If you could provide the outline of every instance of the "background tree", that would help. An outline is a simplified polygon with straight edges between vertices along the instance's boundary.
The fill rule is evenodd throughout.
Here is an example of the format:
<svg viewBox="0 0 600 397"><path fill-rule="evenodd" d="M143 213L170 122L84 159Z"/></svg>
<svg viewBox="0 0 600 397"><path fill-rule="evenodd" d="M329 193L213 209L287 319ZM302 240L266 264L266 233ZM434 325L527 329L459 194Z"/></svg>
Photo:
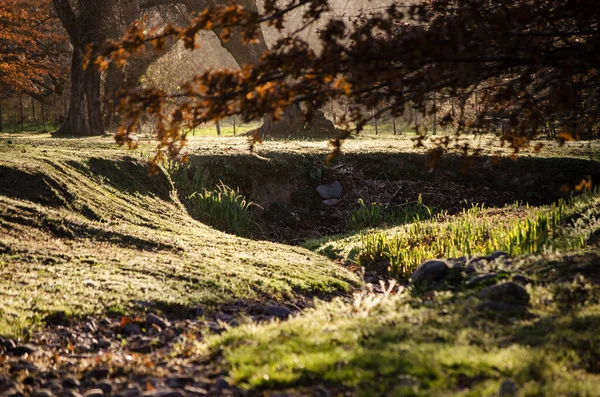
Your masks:
<svg viewBox="0 0 600 397"><path fill-rule="evenodd" d="M477 91L480 102L477 121L466 124L459 111L456 132L484 130L486 117L492 115L507 118L504 137L515 149L524 145L550 121L558 121L566 136L584 132L594 135L598 128L597 84L599 69L600 32L598 28L599 12L593 0L548 1L536 0L501 0L493 2L477 0L435 0L405 4L395 3L380 13L359 16L350 24L340 18L332 17L320 31L321 50L317 53L298 35L283 36L258 62L239 71L210 71L195 77L185 85L185 92L172 94L151 88L124 96L123 106L129 118L136 119L144 111L158 116L160 146L175 154L186 139L179 127L210 121L238 113L246 120L256 119L267 113L277 117L293 104L304 103L308 116L331 100L345 98L350 101L348 120L359 132L371 116L361 111L365 106L372 108L383 102L386 106L377 110L399 116L408 104L415 104L424 110L424 99L435 92L440 97L452 97L463 103ZM192 48L196 32L205 29L240 29L241 38L249 42L255 41L259 23L268 22L282 29L290 12L303 6L303 27L309 27L328 10L327 2L313 0L292 0L282 5L274 1L266 1L264 12L232 6L205 11L186 28L169 28L157 37L145 37L139 25L120 43L111 43L104 54L118 59L120 50L137 48L145 41L160 41L171 35L182 38ZM128 142L135 128L127 128L116 138ZM448 113L440 122L447 123L453 118Z"/></svg>
<svg viewBox="0 0 600 397"><path fill-rule="evenodd" d="M100 71L96 68L84 68L84 59L88 45L97 45L103 42L106 37L104 27L108 18L114 10L115 0L97 1L80 1L72 3L68 0L53 0L54 7L69 37L70 42L73 47L71 65L71 86L69 110L64 123L55 134L60 135L70 135L79 136L100 135L104 133L100 108Z"/></svg>
<svg viewBox="0 0 600 397"><path fill-rule="evenodd" d="M61 90L67 73L63 66L64 54L64 36L62 31L55 28L50 0L5 0L0 8L0 98L7 96L15 92L23 93L43 101L49 94Z"/></svg>

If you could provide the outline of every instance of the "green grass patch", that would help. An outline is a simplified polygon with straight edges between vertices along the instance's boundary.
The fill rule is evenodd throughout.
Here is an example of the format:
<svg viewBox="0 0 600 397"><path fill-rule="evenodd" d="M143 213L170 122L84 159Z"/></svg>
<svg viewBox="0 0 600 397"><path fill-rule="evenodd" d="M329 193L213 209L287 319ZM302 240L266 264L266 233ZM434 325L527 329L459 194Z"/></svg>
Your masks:
<svg viewBox="0 0 600 397"><path fill-rule="evenodd" d="M427 221L421 221L416 216L416 221L410 224L394 228L370 230L339 239L326 239L319 244L314 241L307 242L306 246L331 258L340 257L367 267L376 262L389 261L389 268L392 274L399 278L407 278L424 260L436 258L449 258L486 254L496 251L504 251L516 255L542 252L546 250L562 250L573 251L581 248L594 239L599 229L598 220L600 216L598 194L594 192L581 195L568 200L561 200L549 206L535 208L517 203L501 210L489 209L477 205L454 216L440 214Z"/></svg>
<svg viewBox="0 0 600 397"><path fill-rule="evenodd" d="M249 232L252 216L253 203L247 200L240 192L239 188L232 188L226 185L222 181L212 189L208 189L201 169L179 164L168 160L164 165L172 179L181 199L192 217L225 232L241 236L247 236Z"/></svg>
<svg viewBox="0 0 600 397"><path fill-rule="evenodd" d="M600 263L598 254L566 257L554 254L524 257L512 265L510 272L525 272L537 281L527 287L532 299L529 314L519 317L508 316L490 317L477 311L477 291L456 292L436 291L426 297L411 294L409 290L392 295L364 293L356 296L353 302L318 302L316 307L286 322L259 326L253 324L231 329L223 335L210 339L200 351L219 352L235 384L251 389L282 390L302 390L312 385L325 385L333 390L350 390L353 395L442 396L497 396L503 382L513 382L522 396L561 395L598 396L599 367L600 361L598 338L600 306L597 299L600 291L593 279L586 279L589 300L574 314L563 312L564 293L552 295L556 285L571 285L574 273L591 262ZM570 262L567 278L553 278L543 270L548 264ZM580 279L573 290L582 288Z"/></svg>
<svg viewBox="0 0 600 397"><path fill-rule="evenodd" d="M359 199L359 207L350 212L348 216L348 221L350 228L357 230L372 227L379 226L383 224L392 225L396 225L410 223L431 218L434 214L434 210L423 204L421 195L419 195L417 201L413 202L407 202L403 204L395 206L385 205L377 202L365 203L363 199Z"/></svg>

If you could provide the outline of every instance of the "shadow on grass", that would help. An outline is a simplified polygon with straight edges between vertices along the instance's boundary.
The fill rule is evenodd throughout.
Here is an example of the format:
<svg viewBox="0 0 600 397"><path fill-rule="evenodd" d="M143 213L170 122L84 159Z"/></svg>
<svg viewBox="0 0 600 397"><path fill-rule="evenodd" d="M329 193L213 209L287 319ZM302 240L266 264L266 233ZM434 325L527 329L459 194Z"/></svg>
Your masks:
<svg viewBox="0 0 600 397"><path fill-rule="evenodd" d="M6 221L25 226L50 232L54 237L74 239L77 238L86 238L101 242L108 242L123 247L133 247L139 250L155 251L156 250L172 250L177 248L173 245L160 243L148 239L144 239L111 230L107 230L84 223L75 222L64 218L40 217L38 212L21 207L18 212L13 212L9 207L2 217Z"/></svg>
<svg viewBox="0 0 600 397"><path fill-rule="evenodd" d="M589 373L600 374L600 315L557 315L550 317L545 317L532 324L520 328L514 335L514 340L521 345L548 349L561 352L563 356L577 359L581 367Z"/></svg>
<svg viewBox="0 0 600 397"><path fill-rule="evenodd" d="M54 207L65 206L73 198L66 188L46 174L34 172L28 172L14 168L0 165L0 195L19 200L30 201L39 204Z"/></svg>

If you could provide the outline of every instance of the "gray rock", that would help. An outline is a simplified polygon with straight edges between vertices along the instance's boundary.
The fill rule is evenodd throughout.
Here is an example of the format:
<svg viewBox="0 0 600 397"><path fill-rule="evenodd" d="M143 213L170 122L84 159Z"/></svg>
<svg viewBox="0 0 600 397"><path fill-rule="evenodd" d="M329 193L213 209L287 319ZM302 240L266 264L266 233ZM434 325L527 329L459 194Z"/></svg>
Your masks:
<svg viewBox="0 0 600 397"><path fill-rule="evenodd" d="M142 393L142 397L184 397L184 395L179 391L169 390L162 389L164 390L156 390Z"/></svg>
<svg viewBox="0 0 600 397"><path fill-rule="evenodd" d="M134 323L127 323L123 328L123 332L128 335L134 335L139 334L141 333L141 329L140 326Z"/></svg>
<svg viewBox="0 0 600 397"><path fill-rule="evenodd" d="M481 266L480 265L477 261L471 261L464 269L464 270L467 275L472 275L478 272L479 271Z"/></svg>
<svg viewBox="0 0 600 397"><path fill-rule="evenodd" d="M109 370L104 368L96 368L88 372L87 376L90 378L95 379L103 379L107 377L109 373Z"/></svg>
<svg viewBox="0 0 600 397"><path fill-rule="evenodd" d="M204 315L205 313L204 307L200 305L193 309L193 313L196 317L200 317Z"/></svg>
<svg viewBox="0 0 600 397"><path fill-rule="evenodd" d="M23 384L25 385L29 385L34 386L38 384L38 379L32 375L28 375L30 376L26 376L22 381Z"/></svg>
<svg viewBox="0 0 600 397"><path fill-rule="evenodd" d="M18 356L22 356L26 354L30 354L35 352L38 349L34 346L25 344L27 345L19 345L13 348L10 352L13 355Z"/></svg>
<svg viewBox="0 0 600 397"><path fill-rule="evenodd" d="M183 388L188 384L193 384L195 380L194 379L193 377L185 376L172 376L174 377L170 377L165 380L165 384L170 387L175 389L179 389Z"/></svg>
<svg viewBox="0 0 600 397"><path fill-rule="evenodd" d="M266 305L265 308L265 312L270 315L276 316L276 317L284 319L290 316L292 312L291 311L291 310L285 307L274 305Z"/></svg>
<svg viewBox="0 0 600 397"><path fill-rule="evenodd" d="M15 348L16 346L15 342L14 341L10 339L7 339L3 341L2 344L6 349L7 350L9 351Z"/></svg>
<svg viewBox="0 0 600 397"><path fill-rule="evenodd" d="M503 251L495 251L490 254L483 256L479 259L483 259L489 261L493 261L498 258L503 257L508 257L510 256L507 252Z"/></svg>
<svg viewBox="0 0 600 397"><path fill-rule="evenodd" d="M136 397L140 395L141 393L140 389L136 386L132 386L122 391L121 394L124 397Z"/></svg>
<svg viewBox="0 0 600 397"><path fill-rule="evenodd" d="M97 327L94 321L90 321L84 325L83 329L85 332L94 333L97 331Z"/></svg>
<svg viewBox="0 0 600 397"><path fill-rule="evenodd" d="M338 199L325 199L327 200L323 200L323 204L327 206L333 206L338 204L340 200Z"/></svg>
<svg viewBox="0 0 600 397"><path fill-rule="evenodd" d="M112 384L110 382L106 381L102 381L98 383L97 383L95 387L102 390L104 393L105 394L109 394L112 392L113 388Z"/></svg>
<svg viewBox="0 0 600 397"><path fill-rule="evenodd" d="M526 285L531 283L531 280L525 276L521 275L514 275L511 280L522 285Z"/></svg>
<svg viewBox="0 0 600 397"><path fill-rule="evenodd" d="M221 376L219 376L216 381L215 385L217 390L220 391L221 391L228 388L229 387L229 383Z"/></svg>
<svg viewBox="0 0 600 397"><path fill-rule="evenodd" d="M162 329L164 329L170 326L171 324L166 320L154 314L150 313L151 314L148 314L146 318L146 322L147 326L157 325L158 326Z"/></svg>
<svg viewBox="0 0 600 397"><path fill-rule="evenodd" d="M464 268L466 265L467 261L467 257L465 256L460 256L462 257L456 258L448 259L449 264L454 268Z"/></svg>
<svg viewBox="0 0 600 397"><path fill-rule="evenodd" d="M191 386L185 386L184 390L188 393L198 396L203 396L208 395L208 391L205 389L197 387Z"/></svg>
<svg viewBox="0 0 600 397"><path fill-rule="evenodd" d="M343 191L342 185L339 181L335 181L330 184L326 184L317 186L316 191L318 192L322 199L337 199L341 198Z"/></svg>
<svg viewBox="0 0 600 397"><path fill-rule="evenodd" d="M444 277L449 271L449 267L447 263L441 260L434 259L432 260L428 260L422 263L413 273L411 277L411 283L414 284L433 281L438 280Z"/></svg>
<svg viewBox="0 0 600 397"><path fill-rule="evenodd" d="M53 393L50 390L46 389L39 389L33 393L32 394L31 396L34 397L53 397Z"/></svg>
<svg viewBox="0 0 600 397"><path fill-rule="evenodd" d="M494 279L497 277L497 273L490 273L486 274L482 274L475 276L472 278L467 282L467 286L472 287L483 283L489 280Z"/></svg>
<svg viewBox="0 0 600 397"><path fill-rule="evenodd" d="M523 315L526 311L526 307L522 305L514 304L507 303L499 301L488 301L480 303L476 306L476 310L480 312L486 313L490 313L502 315Z"/></svg>
<svg viewBox="0 0 600 397"><path fill-rule="evenodd" d="M479 298L483 300L500 301L506 303L525 305L529 303L530 298L525 288L521 285L511 281L483 289L480 293Z"/></svg>
<svg viewBox="0 0 600 397"><path fill-rule="evenodd" d="M516 397L518 394L518 387L515 383L510 380L504 380L500 386L499 392L499 396L504 397Z"/></svg>
<svg viewBox="0 0 600 397"><path fill-rule="evenodd" d="M78 388L80 385L80 381L75 378L71 377L67 377L63 379L62 383L63 387L68 388Z"/></svg>
<svg viewBox="0 0 600 397"><path fill-rule="evenodd" d="M62 392L61 397L84 397L80 393L74 390L71 390L69 389Z"/></svg>
<svg viewBox="0 0 600 397"><path fill-rule="evenodd" d="M102 349L105 348L110 347L110 341L106 339L102 338L98 338L97 340L93 342L93 346L98 349Z"/></svg>
<svg viewBox="0 0 600 397"><path fill-rule="evenodd" d="M103 397L104 395L104 391L99 388L95 388L88 390L84 393L84 397Z"/></svg>
<svg viewBox="0 0 600 397"><path fill-rule="evenodd" d="M131 342L133 343L128 344L129 349L133 352L145 354L151 353L153 350L150 339L141 339L143 340L138 340Z"/></svg>
<svg viewBox="0 0 600 397"><path fill-rule="evenodd" d="M4 391L7 390L16 385L16 382L9 378L5 376L0 376L0 391Z"/></svg>
<svg viewBox="0 0 600 397"><path fill-rule="evenodd" d="M55 381L46 386L49 390L50 389L53 394L58 395L63 391L63 387L61 385L58 381Z"/></svg>

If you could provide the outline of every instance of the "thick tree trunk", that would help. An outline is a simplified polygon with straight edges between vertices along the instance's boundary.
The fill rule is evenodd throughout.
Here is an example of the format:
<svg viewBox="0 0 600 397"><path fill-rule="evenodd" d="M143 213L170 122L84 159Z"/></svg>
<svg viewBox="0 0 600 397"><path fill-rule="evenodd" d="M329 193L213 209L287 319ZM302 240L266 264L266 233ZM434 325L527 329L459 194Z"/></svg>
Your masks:
<svg viewBox="0 0 600 397"><path fill-rule="evenodd" d="M100 108L100 75L94 65L90 65L85 71L83 68L83 55L80 49L75 48L72 56L71 79L70 104L68 113L65 122L54 134L59 135L84 136L100 135L104 134L104 129L102 123L102 118Z"/></svg>
<svg viewBox="0 0 600 397"><path fill-rule="evenodd" d="M334 124L324 118L322 112L317 112L316 120L312 120L307 124L299 105L293 105L286 109L282 117L276 121L269 115L263 116L263 124L258 131L261 136L268 136L280 138L284 138L309 131L309 135L316 135L333 136L335 132ZM213 29L219 39L223 48L227 50L233 57L239 66L256 63L264 52L269 51L262 30L258 31L257 42L250 44L244 43L239 34L234 30L229 40L224 40L220 38L221 29ZM198 12L205 8L208 4L202 1L189 0L186 4L188 11L193 11ZM256 0L237 0L237 3L243 5L246 9L257 10L257 5ZM227 1L222 1L221 4L227 4ZM317 120L316 125L312 122Z"/></svg>
<svg viewBox="0 0 600 397"><path fill-rule="evenodd" d="M59 135L84 136L100 135L104 134L100 106L100 74L94 64L83 70L84 52L88 44L101 43L106 38L102 29L106 21L106 14L113 9L112 1L93 2L91 1L79 2L79 7L74 9L68 0L52 0L57 14L69 36L71 44L73 47L71 73L71 85L69 109L64 123L54 134Z"/></svg>

